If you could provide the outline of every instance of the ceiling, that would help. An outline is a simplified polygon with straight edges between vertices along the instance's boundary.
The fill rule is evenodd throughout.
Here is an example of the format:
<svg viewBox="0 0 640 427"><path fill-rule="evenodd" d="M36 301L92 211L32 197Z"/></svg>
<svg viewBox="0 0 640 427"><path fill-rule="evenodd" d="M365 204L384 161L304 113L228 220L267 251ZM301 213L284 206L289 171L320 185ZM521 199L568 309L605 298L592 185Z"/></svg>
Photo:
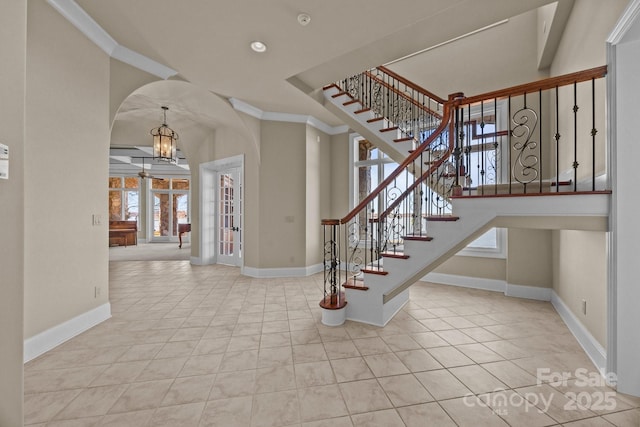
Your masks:
<svg viewBox="0 0 640 427"><path fill-rule="evenodd" d="M121 47L150 59L177 74L169 79L186 81L224 98L234 98L265 112L291 113L312 116L331 126L338 126L343 124L309 95L326 84L368 68L393 61L551 2L551 0L396 0L392 2L380 0L243 0L233 1L211 0L190 0L186 2L170 0L48 0L64 16L64 7L79 7ZM149 122L158 122L161 100L153 94L128 100L132 105L123 105L116 120L146 115ZM267 51L261 54L251 51L249 43L258 39L267 45ZM296 17L303 12L310 15L312 21L304 27ZM191 118L215 128L210 116ZM183 114L170 112L168 119L170 124L182 119ZM187 113L197 115L197 111L184 107Z"/></svg>

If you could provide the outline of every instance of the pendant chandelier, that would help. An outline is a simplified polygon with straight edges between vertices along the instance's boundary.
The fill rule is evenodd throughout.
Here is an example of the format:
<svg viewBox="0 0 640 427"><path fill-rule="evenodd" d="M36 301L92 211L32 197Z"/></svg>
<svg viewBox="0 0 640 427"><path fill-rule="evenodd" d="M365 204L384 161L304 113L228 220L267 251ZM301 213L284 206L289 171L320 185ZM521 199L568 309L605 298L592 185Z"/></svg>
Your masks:
<svg viewBox="0 0 640 427"><path fill-rule="evenodd" d="M150 132L153 137L153 159L177 164L178 159L177 156L177 141L179 138L178 134L170 128L168 126L166 122L166 114L168 107L162 105L163 115L163 122L161 126L152 129Z"/></svg>

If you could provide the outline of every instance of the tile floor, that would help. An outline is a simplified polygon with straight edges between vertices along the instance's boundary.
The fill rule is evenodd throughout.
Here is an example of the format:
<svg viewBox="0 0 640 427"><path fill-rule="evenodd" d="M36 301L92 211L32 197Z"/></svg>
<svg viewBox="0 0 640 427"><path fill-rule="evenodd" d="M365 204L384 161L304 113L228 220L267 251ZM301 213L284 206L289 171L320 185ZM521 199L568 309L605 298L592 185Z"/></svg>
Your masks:
<svg viewBox="0 0 640 427"><path fill-rule="evenodd" d="M322 275L299 279L254 279L242 276L236 268L221 266L191 266L187 261L140 261L110 263L112 318L25 365L25 424L41 426L180 426L302 426L306 427L379 426L623 426L640 426L640 400L584 380L595 369L549 303L510 298L497 293L423 283L412 286L410 302L384 329L351 322L332 328L321 325L318 305L322 284ZM570 373L563 382L552 377L552 373ZM538 385L537 368L548 369Z"/></svg>

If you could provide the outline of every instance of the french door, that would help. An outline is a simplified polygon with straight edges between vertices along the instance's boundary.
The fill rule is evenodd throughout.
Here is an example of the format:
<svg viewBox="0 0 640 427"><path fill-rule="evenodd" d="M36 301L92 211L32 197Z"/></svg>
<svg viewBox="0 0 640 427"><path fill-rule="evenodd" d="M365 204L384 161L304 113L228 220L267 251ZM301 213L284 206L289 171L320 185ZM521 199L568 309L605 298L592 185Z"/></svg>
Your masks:
<svg viewBox="0 0 640 427"><path fill-rule="evenodd" d="M242 186L240 168L231 168L217 172L217 190L216 188L217 210L216 214L217 220L217 262L223 264L241 266L242 252Z"/></svg>
<svg viewBox="0 0 640 427"><path fill-rule="evenodd" d="M151 237L151 241L176 241L178 232L178 223L189 223L189 180L180 178L164 179L152 178L151 183L150 197L152 209L150 209L152 230Z"/></svg>

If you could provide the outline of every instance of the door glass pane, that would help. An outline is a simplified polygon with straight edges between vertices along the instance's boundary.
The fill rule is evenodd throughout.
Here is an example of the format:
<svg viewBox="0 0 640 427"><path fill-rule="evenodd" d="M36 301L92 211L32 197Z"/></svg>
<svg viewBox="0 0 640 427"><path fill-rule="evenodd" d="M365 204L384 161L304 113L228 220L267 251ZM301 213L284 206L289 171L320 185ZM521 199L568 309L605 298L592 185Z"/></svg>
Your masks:
<svg viewBox="0 0 640 427"><path fill-rule="evenodd" d="M233 255L234 245L234 235L232 227L234 227L234 221L233 200L234 196L233 189L233 178L231 174L220 174L219 199L219 242L219 255Z"/></svg>
<svg viewBox="0 0 640 427"><path fill-rule="evenodd" d="M153 218L153 233L154 237L169 236L169 212L170 214L169 205L170 200L169 198L169 194L155 193L153 195L153 205L154 209Z"/></svg>
<svg viewBox="0 0 640 427"><path fill-rule="evenodd" d="M173 194L173 235L176 236L178 235L178 224L187 223L189 222L188 213L188 194L184 193L185 194Z"/></svg>
<svg viewBox="0 0 640 427"><path fill-rule="evenodd" d="M127 191L123 193L125 200L124 209L125 220L134 221L138 221L139 211L139 195L138 191Z"/></svg>

